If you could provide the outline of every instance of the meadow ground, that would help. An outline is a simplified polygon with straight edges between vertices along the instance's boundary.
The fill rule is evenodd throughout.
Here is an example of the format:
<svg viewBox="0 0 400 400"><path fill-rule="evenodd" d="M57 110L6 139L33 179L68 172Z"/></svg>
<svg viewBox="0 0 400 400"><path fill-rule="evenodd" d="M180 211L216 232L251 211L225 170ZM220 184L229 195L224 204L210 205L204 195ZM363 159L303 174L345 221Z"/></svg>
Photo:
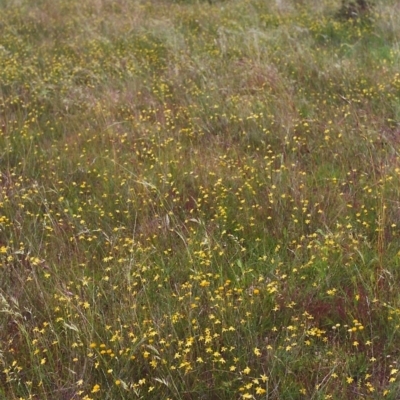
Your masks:
<svg viewBox="0 0 400 400"><path fill-rule="evenodd" d="M400 399L400 8L397 0L376 0L369 9L355 11L338 1L282 0L169 1L165 0L0 0L0 398L9 400L170 399L184 400L251 399Z"/></svg>

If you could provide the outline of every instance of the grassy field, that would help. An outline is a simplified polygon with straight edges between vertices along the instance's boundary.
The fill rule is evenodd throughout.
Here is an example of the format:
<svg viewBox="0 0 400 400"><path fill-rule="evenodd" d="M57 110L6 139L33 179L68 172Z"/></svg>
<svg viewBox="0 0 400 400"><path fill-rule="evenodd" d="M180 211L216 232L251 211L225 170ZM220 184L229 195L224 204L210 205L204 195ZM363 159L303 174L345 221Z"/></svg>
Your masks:
<svg viewBox="0 0 400 400"><path fill-rule="evenodd" d="M400 399L400 8L397 0L378 0L367 10L343 6L340 0L227 0L223 1L111 0L0 0L0 399L70 400L109 399L205 400L258 399Z"/></svg>

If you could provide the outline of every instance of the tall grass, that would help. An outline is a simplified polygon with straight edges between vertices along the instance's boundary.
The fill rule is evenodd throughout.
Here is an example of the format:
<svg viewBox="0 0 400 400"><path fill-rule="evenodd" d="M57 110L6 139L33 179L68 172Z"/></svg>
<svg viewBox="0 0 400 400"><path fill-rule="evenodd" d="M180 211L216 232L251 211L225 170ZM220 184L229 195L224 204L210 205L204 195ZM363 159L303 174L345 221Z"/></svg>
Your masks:
<svg viewBox="0 0 400 400"><path fill-rule="evenodd" d="M376 0L367 13L343 18L340 1L262 0L190 1L62 0L0 2L0 344L0 398L9 399L372 399L399 399L400 296L398 291L400 254L400 155L400 91L399 56L400 25L397 2Z"/></svg>

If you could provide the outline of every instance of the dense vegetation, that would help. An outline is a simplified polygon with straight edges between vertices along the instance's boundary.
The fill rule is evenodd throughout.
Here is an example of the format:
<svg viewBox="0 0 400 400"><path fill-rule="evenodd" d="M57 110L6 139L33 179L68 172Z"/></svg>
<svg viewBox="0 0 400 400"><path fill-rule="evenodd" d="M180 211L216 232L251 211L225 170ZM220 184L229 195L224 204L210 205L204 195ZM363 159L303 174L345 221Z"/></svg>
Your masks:
<svg viewBox="0 0 400 400"><path fill-rule="evenodd" d="M366 2L294 0L158 1L124 0L0 0L0 399L227 399L399 399L400 323L400 12L397 0L378 0L354 13L351 8Z"/></svg>

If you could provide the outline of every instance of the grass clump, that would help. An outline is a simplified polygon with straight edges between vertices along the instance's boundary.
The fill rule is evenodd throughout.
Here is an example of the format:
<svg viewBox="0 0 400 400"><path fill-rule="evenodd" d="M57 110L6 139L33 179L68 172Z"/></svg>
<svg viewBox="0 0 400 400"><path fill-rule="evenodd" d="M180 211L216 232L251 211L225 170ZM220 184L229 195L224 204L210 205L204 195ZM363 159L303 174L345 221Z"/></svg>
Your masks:
<svg viewBox="0 0 400 400"><path fill-rule="evenodd" d="M10 399L292 399L398 399L400 299L397 287L400 260L399 151L400 76L398 70L400 32L393 2L375 1L366 18L335 18L345 3L278 1L171 2L44 0L37 2L3 2L0 23L0 319L0 397Z"/></svg>
<svg viewBox="0 0 400 400"><path fill-rule="evenodd" d="M372 6L371 2L367 0L342 0L341 8L339 10L337 15L342 18L349 19L359 18L365 16L371 10Z"/></svg>

